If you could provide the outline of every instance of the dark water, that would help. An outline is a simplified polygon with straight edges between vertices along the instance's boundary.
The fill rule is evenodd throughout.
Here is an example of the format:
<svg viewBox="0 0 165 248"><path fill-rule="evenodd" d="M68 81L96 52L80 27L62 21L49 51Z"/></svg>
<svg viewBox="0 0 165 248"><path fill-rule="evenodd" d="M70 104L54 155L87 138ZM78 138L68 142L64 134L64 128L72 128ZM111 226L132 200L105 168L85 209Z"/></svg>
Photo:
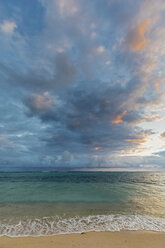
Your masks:
<svg viewBox="0 0 165 248"><path fill-rule="evenodd" d="M84 231L117 230L125 229L136 230L148 230L165 231L165 173L161 172L33 172L27 172L25 173L0 173L0 235L18 236L41 235L50 235L59 233L78 232Z"/></svg>

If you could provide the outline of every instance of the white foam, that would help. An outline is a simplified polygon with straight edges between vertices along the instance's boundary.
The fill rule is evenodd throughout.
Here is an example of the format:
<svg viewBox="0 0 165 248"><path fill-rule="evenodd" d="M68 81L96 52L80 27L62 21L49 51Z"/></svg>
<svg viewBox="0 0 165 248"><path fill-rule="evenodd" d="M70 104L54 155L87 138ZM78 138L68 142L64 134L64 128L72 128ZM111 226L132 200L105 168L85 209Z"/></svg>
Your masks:
<svg viewBox="0 0 165 248"><path fill-rule="evenodd" d="M76 233L95 231L109 231L132 230L148 230L165 232L165 218L155 218L146 216L134 215L92 215L85 217L80 217L78 216L70 218L64 218L56 216L52 217L44 217L40 219L35 219L21 220L17 223L13 224L13 223L0 222L0 236L18 237L33 236L46 236L59 234Z"/></svg>

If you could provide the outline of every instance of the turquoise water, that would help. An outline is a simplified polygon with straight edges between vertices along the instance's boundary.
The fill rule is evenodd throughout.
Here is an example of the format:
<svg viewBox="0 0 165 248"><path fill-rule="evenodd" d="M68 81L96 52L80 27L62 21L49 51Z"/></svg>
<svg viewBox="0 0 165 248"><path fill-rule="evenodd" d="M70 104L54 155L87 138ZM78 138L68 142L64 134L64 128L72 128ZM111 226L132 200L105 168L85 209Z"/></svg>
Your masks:
<svg viewBox="0 0 165 248"><path fill-rule="evenodd" d="M31 172L11 173L0 173L0 235L19 236L26 236L49 235L60 233L109 230L113 231L117 230L146 230L165 231L165 173L161 172Z"/></svg>

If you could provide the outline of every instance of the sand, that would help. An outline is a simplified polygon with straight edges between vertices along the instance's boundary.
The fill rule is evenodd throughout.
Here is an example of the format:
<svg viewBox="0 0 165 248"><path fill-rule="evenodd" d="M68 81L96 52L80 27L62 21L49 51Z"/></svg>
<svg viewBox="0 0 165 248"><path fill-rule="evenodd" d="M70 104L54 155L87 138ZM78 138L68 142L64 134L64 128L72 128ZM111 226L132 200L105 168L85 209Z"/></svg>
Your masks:
<svg viewBox="0 0 165 248"><path fill-rule="evenodd" d="M18 238L0 237L0 248L78 248L136 248L165 248L165 233L156 232L140 231L124 231L120 232L93 232L81 234L72 234L58 235L46 237L30 237Z"/></svg>

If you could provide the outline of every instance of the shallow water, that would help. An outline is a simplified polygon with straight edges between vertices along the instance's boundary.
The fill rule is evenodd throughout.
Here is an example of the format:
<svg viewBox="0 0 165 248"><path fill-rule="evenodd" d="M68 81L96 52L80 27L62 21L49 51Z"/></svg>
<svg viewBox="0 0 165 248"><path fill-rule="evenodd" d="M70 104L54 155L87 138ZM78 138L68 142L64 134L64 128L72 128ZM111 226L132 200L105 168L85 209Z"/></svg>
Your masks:
<svg viewBox="0 0 165 248"><path fill-rule="evenodd" d="M165 231L165 173L161 172L32 172L19 173L0 173L0 235L18 236L41 235L50 235L60 233L109 230L148 230Z"/></svg>

